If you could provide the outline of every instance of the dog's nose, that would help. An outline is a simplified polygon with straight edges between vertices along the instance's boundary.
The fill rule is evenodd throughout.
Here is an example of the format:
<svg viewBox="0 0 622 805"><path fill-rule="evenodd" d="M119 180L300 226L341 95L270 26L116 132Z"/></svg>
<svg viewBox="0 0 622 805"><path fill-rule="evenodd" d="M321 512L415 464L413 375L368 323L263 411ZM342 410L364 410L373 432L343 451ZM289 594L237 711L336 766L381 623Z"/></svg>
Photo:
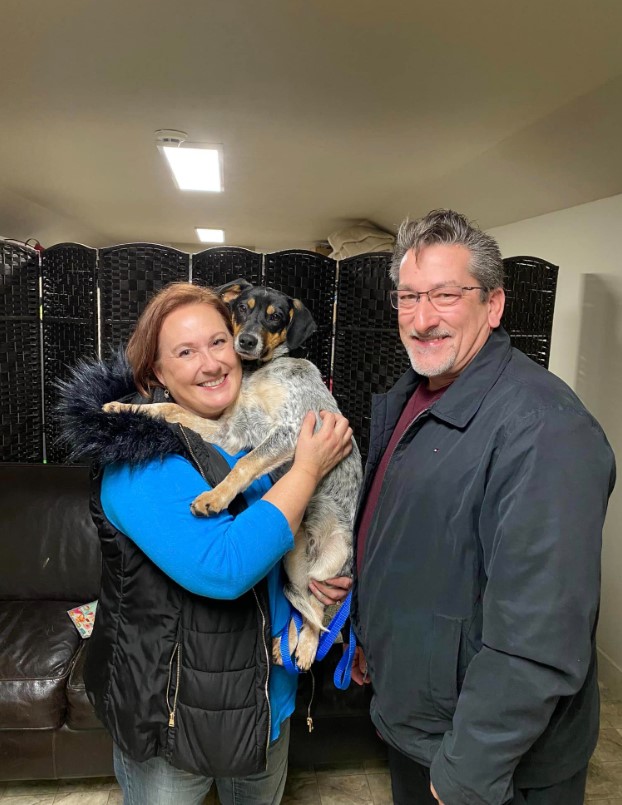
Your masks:
<svg viewBox="0 0 622 805"><path fill-rule="evenodd" d="M250 352L256 348L258 341L257 337L253 335L245 334L241 334L238 339L239 346L242 350Z"/></svg>

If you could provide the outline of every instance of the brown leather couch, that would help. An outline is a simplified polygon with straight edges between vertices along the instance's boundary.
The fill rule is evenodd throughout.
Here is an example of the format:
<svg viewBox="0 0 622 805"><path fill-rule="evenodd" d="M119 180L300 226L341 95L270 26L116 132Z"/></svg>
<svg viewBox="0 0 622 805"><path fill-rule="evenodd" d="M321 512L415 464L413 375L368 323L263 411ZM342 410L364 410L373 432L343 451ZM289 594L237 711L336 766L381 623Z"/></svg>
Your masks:
<svg viewBox="0 0 622 805"><path fill-rule="evenodd" d="M82 639L67 614L69 608L97 599L101 563L98 537L88 509L88 471L86 467L0 464L0 780L11 780L112 775L111 739L96 717L85 695L81 672L87 641Z"/></svg>
<svg viewBox="0 0 622 805"><path fill-rule="evenodd" d="M87 467L0 463L0 780L50 779L112 775L111 739L95 715L85 694L82 671L88 640L81 639L66 610L98 598L101 559L98 538L89 513ZM309 674L301 679L296 712L293 717L290 762L298 766L370 759L384 755L368 716L369 691L353 686L345 693L335 690L331 674L341 652L337 645L323 662L315 666L315 692L311 706L316 730L309 735L306 721L312 686Z"/></svg>

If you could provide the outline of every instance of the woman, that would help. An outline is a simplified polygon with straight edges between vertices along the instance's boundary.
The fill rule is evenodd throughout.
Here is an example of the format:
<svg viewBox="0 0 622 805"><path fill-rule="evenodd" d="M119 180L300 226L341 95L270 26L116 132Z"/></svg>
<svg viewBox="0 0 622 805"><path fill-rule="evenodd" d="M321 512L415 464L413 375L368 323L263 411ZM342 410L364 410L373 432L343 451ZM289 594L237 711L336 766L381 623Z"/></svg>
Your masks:
<svg viewBox="0 0 622 805"><path fill-rule="evenodd" d="M101 595L85 668L85 682L89 698L113 737L115 770L127 805L200 804L215 778L222 803L279 803L286 777L290 714L294 708L296 680L269 662L271 638L286 626L290 610L282 592L280 558L294 546L293 537L318 482L351 450L352 431L343 417L325 413L321 428L314 434L314 414L303 423L291 469L272 486L267 476L256 481L221 514L204 520L192 516L189 503L201 492L218 482L242 454L231 457L182 427L136 414L102 414L100 405L112 399L147 402L169 400L202 417L216 419L237 399L242 379L241 363L235 351L228 309L211 290L185 283L170 285L153 298L141 316L127 348L134 388L121 367L82 366L64 389L64 416L75 454L88 455L100 469L93 483L92 512L100 534L103 558ZM316 596L342 598L341 590L318 584ZM137 388L143 397L124 397ZM348 586L345 580L333 580L337 586Z"/></svg>

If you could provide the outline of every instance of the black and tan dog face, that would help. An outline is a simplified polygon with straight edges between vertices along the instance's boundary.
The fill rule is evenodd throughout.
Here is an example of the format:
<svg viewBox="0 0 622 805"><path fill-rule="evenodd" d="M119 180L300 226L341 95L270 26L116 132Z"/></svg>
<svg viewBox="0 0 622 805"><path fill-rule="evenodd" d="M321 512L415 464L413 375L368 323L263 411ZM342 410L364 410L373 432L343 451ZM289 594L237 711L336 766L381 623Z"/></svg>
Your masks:
<svg viewBox="0 0 622 805"><path fill-rule="evenodd" d="M300 301L271 288L254 286L241 278L220 287L216 290L230 308L234 331L234 347L243 360L267 362L273 358L287 353L299 347L315 331L316 326L309 311Z"/></svg>

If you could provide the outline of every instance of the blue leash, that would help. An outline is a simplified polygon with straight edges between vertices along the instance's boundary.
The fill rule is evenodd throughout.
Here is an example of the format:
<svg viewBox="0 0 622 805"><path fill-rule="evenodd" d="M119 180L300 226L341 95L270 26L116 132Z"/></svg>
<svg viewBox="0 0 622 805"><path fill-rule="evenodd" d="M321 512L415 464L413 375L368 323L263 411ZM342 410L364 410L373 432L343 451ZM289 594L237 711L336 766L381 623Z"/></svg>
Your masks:
<svg viewBox="0 0 622 805"><path fill-rule="evenodd" d="M349 615L350 611L352 593L350 592L331 621L326 632L321 632L316 659L322 661L334 643L337 636L343 627ZM356 645L356 638L350 625L348 650L344 653L335 669L333 680L336 687L341 690L348 689L351 679L351 671ZM280 647L283 666L288 673L293 674L301 673L289 650L289 621L281 633L280 642ZM297 634L299 634L302 626L302 617L298 611L292 608L291 618L296 626Z"/></svg>

